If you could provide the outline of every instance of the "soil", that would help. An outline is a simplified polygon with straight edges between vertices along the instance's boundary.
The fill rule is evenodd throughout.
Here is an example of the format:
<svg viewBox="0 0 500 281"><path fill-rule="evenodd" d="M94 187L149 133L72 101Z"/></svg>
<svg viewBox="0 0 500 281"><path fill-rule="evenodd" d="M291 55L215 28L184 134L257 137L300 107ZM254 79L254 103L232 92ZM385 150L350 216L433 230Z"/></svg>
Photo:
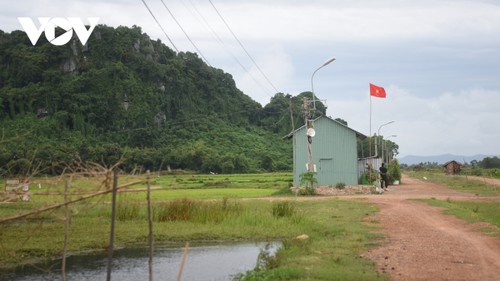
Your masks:
<svg viewBox="0 0 500 281"><path fill-rule="evenodd" d="M464 200L500 202L500 197L479 197L473 194L459 192L440 185L421 180L404 177L402 185L390 186L388 191L379 195L353 195L348 197L358 198L362 197L379 206L380 210L374 217L383 229L384 239L382 246L363 253L362 257L374 260L378 271L389 275L391 280L485 280L500 280L500 237L492 237L478 229L484 227L496 227L486 223L472 224L442 213L443 209L431 206L425 203L407 199L420 198L434 198L442 200Z"/></svg>

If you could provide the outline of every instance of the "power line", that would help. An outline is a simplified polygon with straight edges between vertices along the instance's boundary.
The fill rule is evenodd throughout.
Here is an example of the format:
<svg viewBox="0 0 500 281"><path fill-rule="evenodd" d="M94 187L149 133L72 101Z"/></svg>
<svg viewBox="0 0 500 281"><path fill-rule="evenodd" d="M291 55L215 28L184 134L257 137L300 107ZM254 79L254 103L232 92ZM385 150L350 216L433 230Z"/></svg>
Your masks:
<svg viewBox="0 0 500 281"><path fill-rule="evenodd" d="M277 93L279 92L277 89L265 74L252 57L232 30L228 24L215 6L212 2L213 1L209 0L210 3L222 21L228 29L238 43L253 63L257 68L261 74Z"/></svg>
<svg viewBox="0 0 500 281"><path fill-rule="evenodd" d="M210 29L212 34L216 39L226 50L233 58L237 63L251 78L259 87L261 87L268 96L272 97L273 95L268 92L268 91L243 64L229 49L222 39L220 38L208 22L190 0L189 0L191 5L202 19L207 27ZM209 0L210 3L222 21L228 29L232 35L249 58L256 67L260 73L274 90L277 94L279 92L252 57L241 42L212 2ZM172 12L167 6L163 0L161 0L162 4L187 38L205 62L210 66L211 66L209 62L190 37L177 19ZM141 0L153 18L169 41L175 50L179 53L179 51L171 39L168 35L163 27L157 19L145 1L146 0Z"/></svg>
<svg viewBox="0 0 500 281"><path fill-rule="evenodd" d="M149 7L145 1L146 0L141 0L153 18L163 32L164 34L167 38L173 47L176 51L178 54L179 52L179 51L173 42L167 34L163 27L162 26L156 18Z"/></svg>
<svg viewBox="0 0 500 281"><path fill-rule="evenodd" d="M187 38L193 46L203 59L209 66L211 66L207 59L204 57L202 53L197 47L191 39L180 23L178 22L176 18L167 6L163 0L161 0L162 3L165 8L182 31Z"/></svg>
<svg viewBox="0 0 500 281"><path fill-rule="evenodd" d="M265 88L255 77L243 64L230 50L229 48L220 37L212 27L208 21L206 19L196 7L191 0L188 0L190 4L195 11L202 20L204 24L210 31L212 35L216 40L219 44L225 48L226 52L228 52L237 63L251 78L268 96L272 97L274 96L267 91L269 90ZM201 23L198 18L197 16L192 13L191 14ZM188 7L184 5L186 9L191 12ZM184 4L183 0L181 2Z"/></svg>

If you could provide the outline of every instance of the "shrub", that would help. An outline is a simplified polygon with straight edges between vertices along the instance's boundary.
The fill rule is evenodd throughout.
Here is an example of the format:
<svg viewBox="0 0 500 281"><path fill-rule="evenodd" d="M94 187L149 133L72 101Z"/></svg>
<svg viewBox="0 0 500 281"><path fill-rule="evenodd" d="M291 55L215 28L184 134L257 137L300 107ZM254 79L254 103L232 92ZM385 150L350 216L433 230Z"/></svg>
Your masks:
<svg viewBox="0 0 500 281"><path fill-rule="evenodd" d="M160 206L156 206L154 212L155 220L160 222L167 221L186 221L190 219L192 214L194 210L195 205L194 201L186 198L179 200L174 200L166 203L162 203Z"/></svg>
<svg viewBox="0 0 500 281"><path fill-rule="evenodd" d="M366 184L371 184L375 181L377 180L377 176L378 172L377 171L372 169L371 172L369 171L364 172L361 177L361 183Z"/></svg>
<svg viewBox="0 0 500 281"><path fill-rule="evenodd" d="M493 169L490 173L491 177L496 178L500 178L500 173L495 169Z"/></svg>
<svg viewBox="0 0 500 281"><path fill-rule="evenodd" d="M197 201L188 199L175 200L155 206L154 215L156 221L164 222L167 221L189 221L201 223L205 223L212 222L217 223L222 221L231 214L238 214L241 212L242 208L241 204L237 202L235 203L229 202L228 198L224 198L223 200L210 202Z"/></svg>
<svg viewBox="0 0 500 281"><path fill-rule="evenodd" d="M309 187L313 188L315 184L317 184L318 183L316 178L315 177L315 173L311 172L308 172L300 174L299 179L299 184L302 186Z"/></svg>
<svg viewBox="0 0 500 281"><path fill-rule="evenodd" d="M471 170L471 175L478 176L482 176L482 170L478 168L475 168Z"/></svg>
<svg viewBox="0 0 500 281"><path fill-rule="evenodd" d="M295 212L295 205L293 202L287 201L277 201L272 204L272 210L273 216L278 218L285 217L291 217Z"/></svg>
<svg viewBox="0 0 500 281"><path fill-rule="evenodd" d="M388 169L388 173L391 179L401 181L401 171L400 166L397 159L395 159L389 164Z"/></svg>
<svg viewBox="0 0 500 281"><path fill-rule="evenodd" d="M341 182L340 182L336 184L335 187L336 189L341 190L345 189L346 185L345 183Z"/></svg>
<svg viewBox="0 0 500 281"><path fill-rule="evenodd" d="M300 174L299 179L299 183L301 187L299 188L298 193L300 195L306 196L308 195L312 195L316 194L316 189L315 191L314 185L317 184L317 180L315 177L315 173L311 172L308 172Z"/></svg>
<svg viewBox="0 0 500 281"><path fill-rule="evenodd" d="M298 190L298 195L305 196L315 195L316 194L316 190L312 187L300 187Z"/></svg>
<svg viewBox="0 0 500 281"><path fill-rule="evenodd" d="M117 220L122 221L138 219L140 216L140 209L141 211L140 203L134 201L129 199L127 196L120 196L118 200L117 199L116 218Z"/></svg>

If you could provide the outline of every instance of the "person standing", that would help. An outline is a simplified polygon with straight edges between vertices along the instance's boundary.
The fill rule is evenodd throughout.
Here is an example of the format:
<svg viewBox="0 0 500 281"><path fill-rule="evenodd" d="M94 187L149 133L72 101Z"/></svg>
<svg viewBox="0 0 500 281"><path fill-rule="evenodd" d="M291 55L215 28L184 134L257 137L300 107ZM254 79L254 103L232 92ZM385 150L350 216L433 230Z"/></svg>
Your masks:
<svg viewBox="0 0 500 281"><path fill-rule="evenodd" d="M385 167L385 163L382 163L380 168L379 169L381 180L381 188L387 191L388 185L387 168ZM385 183L385 188L384 186Z"/></svg>

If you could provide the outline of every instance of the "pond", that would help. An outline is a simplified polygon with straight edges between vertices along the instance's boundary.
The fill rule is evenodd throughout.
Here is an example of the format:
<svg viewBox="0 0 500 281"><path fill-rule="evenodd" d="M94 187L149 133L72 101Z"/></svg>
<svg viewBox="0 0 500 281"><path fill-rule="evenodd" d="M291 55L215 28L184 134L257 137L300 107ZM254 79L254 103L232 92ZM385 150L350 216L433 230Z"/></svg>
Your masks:
<svg viewBox="0 0 500 281"><path fill-rule="evenodd" d="M269 244L267 252L273 255L282 244L278 242L268 243L264 242L248 243L190 246L182 274L182 280L232 280L236 274L251 270L256 266L259 253ZM147 248L135 248L131 249L114 250L111 280L125 281L148 280L149 276L149 269L148 265L149 257ZM85 255L75 255L67 258L66 275L68 280L106 280L107 272L107 253ZM184 248L157 247L154 254L153 275L155 280L176 280L182 259ZM5 279L0 278L2 280L30 281L35 280L61 280L60 272L61 262L60 260L48 265L31 265L20 267L8 273L1 273Z"/></svg>

